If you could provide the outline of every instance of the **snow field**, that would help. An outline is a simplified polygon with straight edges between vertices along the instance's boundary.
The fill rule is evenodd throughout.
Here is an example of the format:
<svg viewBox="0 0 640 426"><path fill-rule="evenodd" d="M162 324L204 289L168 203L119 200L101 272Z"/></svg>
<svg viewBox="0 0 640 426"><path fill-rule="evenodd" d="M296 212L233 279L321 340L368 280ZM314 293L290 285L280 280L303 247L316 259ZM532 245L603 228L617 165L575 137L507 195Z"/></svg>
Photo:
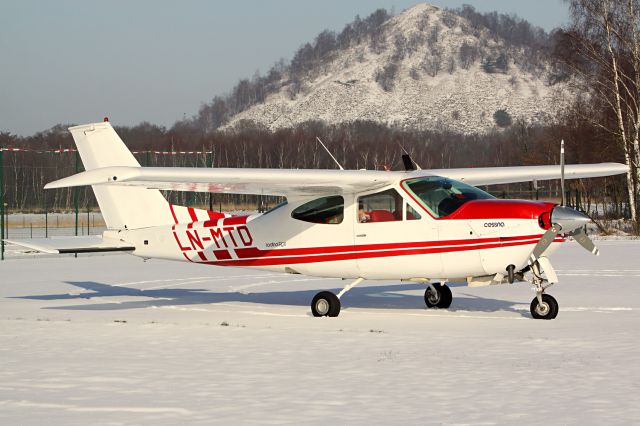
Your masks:
<svg viewBox="0 0 640 426"><path fill-rule="evenodd" d="M636 332L640 322L640 243L632 240L598 241L603 255L594 258L571 242L552 258L562 282L548 291L560 302L560 314L555 321L531 320L528 305L535 294L524 284L473 289L452 284L454 300L450 311L425 309L422 285L366 282L343 297L343 309L339 318L312 318L308 304L317 290L342 288L343 281L158 261L145 261L126 255L15 259L0 264L0 424L248 424L393 423L428 424L587 423L630 424L640 420L640 369Z"/></svg>

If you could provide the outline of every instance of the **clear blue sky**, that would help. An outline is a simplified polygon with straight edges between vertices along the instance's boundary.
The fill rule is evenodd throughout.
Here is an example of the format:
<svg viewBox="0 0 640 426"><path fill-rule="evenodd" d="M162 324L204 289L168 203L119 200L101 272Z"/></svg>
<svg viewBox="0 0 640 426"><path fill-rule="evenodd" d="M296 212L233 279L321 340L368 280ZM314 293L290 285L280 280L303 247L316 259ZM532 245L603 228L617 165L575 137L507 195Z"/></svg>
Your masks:
<svg viewBox="0 0 640 426"><path fill-rule="evenodd" d="M132 125L144 120L169 127L184 115L190 116L215 95L227 93L240 78L250 77L258 70L265 73L278 58L289 59L300 45L311 40L323 29L340 30L358 14L363 17L380 7L400 12L418 2L414 0L235 0L221 1L187 0L183 1L149 0L123 1L58 0L0 0L0 130L27 136L60 123L83 123L99 120L107 114L115 124ZM473 5L479 10L516 14L548 30L568 22L567 6L560 0L432 0L431 3L443 7L458 7L465 3Z"/></svg>

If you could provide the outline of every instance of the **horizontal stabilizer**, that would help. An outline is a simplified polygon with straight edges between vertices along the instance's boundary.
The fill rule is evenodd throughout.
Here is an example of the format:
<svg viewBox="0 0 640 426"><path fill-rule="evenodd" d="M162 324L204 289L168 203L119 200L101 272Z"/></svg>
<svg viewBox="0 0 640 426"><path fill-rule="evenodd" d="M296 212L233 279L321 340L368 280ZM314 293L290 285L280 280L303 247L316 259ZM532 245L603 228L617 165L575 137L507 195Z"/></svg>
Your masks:
<svg viewBox="0 0 640 426"><path fill-rule="evenodd" d="M115 240L106 240L99 236L89 236L77 237L60 237L14 240L15 239L4 240L8 243L17 245L40 252L52 254L81 253L116 252L119 251L132 251L136 248L128 243Z"/></svg>

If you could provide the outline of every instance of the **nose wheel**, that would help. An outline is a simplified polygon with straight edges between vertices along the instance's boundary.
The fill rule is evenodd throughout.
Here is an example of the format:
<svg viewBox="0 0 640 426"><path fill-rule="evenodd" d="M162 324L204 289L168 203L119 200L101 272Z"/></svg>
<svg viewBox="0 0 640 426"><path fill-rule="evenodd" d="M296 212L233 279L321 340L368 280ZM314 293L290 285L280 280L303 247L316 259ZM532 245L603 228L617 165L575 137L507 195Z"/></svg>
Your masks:
<svg viewBox="0 0 640 426"><path fill-rule="evenodd" d="M540 262L536 261L531 266L531 270L533 274L533 278L532 282L537 295L532 301L530 305L530 311L533 318L547 320L555 319L557 317L559 310L559 306L557 300L552 296L545 293L546 289L553 285L553 282L550 283L542 277L540 269ZM546 267L551 268L550 264Z"/></svg>
<svg viewBox="0 0 640 426"><path fill-rule="evenodd" d="M433 285L429 285L425 291L424 298L426 306L430 308L436 307L441 309L445 309L449 308L452 302L452 293L450 289L447 285L443 284L440 285L437 284Z"/></svg>
<svg viewBox="0 0 640 426"><path fill-rule="evenodd" d="M546 294L542 294L533 299L530 306L530 310L531 314L534 319L542 319L549 320L553 319L557 316L559 311L559 307L558 303L555 298L550 295Z"/></svg>

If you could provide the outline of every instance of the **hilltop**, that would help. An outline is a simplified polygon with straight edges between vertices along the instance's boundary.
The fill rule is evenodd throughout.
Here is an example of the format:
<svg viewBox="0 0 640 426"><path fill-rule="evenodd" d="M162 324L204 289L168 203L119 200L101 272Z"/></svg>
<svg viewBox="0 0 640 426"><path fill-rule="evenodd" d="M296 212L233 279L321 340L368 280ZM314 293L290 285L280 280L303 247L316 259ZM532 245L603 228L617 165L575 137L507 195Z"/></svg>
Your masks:
<svg viewBox="0 0 640 426"><path fill-rule="evenodd" d="M362 20L358 18L337 35L328 31L321 33L314 42L302 46L289 64L280 63L265 76L241 81L226 100L217 98L201 110L197 119L201 127L231 129L251 125L274 130L294 127L304 122L320 120L328 124L338 124L360 120L371 121L393 127L427 130L447 130L466 134L483 133L506 127L517 121L546 124L573 98L564 79L559 80L546 56L548 36L525 21L499 14L477 14L470 6L453 12L427 4L419 4L393 17L381 10Z"/></svg>

